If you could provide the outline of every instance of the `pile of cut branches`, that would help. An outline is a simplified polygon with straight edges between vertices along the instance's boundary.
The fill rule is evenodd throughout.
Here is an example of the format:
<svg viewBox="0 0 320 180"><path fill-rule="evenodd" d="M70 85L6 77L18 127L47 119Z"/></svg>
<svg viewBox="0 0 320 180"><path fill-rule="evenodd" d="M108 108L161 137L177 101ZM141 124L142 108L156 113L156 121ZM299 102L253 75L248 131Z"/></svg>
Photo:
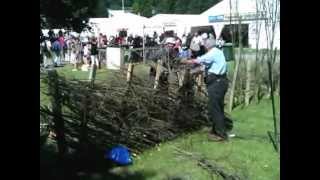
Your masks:
<svg viewBox="0 0 320 180"><path fill-rule="evenodd" d="M134 152L140 152L145 149L156 145L161 142L172 139L184 133L199 129L208 124L206 113L206 103L205 99L195 97L193 93L186 93L186 91L193 91L187 83L182 87L174 89L170 88L169 92L163 93L161 89L154 89L150 87L149 82L139 80L135 77L129 85L125 83L125 75L119 72L117 80L107 84L97 84L92 87L89 82L85 82L76 80L67 80L59 76L55 85L57 90L62 107L62 117L64 121L65 138L69 148L77 150L85 148L96 148L101 150L117 144L121 144L127 146ZM57 116L49 107L41 107L40 111L52 117ZM48 93L47 96L53 96L53 94Z"/></svg>

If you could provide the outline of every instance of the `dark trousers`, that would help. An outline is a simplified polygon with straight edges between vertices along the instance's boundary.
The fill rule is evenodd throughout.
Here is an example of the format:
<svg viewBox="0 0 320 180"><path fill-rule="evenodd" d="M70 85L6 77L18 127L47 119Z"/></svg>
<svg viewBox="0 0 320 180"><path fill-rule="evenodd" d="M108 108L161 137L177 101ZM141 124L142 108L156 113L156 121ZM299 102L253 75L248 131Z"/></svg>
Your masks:
<svg viewBox="0 0 320 180"><path fill-rule="evenodd" d="M212 122L212 133L216 134L224 138L227 138L227 131L229 131L233 128L232 120L231 120L225 116L224 111L224 99L226 92L228 88L228 79L225 77L218 77L212 76L214 77L210 77L210 79L207 83L207 89L209 98L208 107L208 112L209 117Z"/></svg>

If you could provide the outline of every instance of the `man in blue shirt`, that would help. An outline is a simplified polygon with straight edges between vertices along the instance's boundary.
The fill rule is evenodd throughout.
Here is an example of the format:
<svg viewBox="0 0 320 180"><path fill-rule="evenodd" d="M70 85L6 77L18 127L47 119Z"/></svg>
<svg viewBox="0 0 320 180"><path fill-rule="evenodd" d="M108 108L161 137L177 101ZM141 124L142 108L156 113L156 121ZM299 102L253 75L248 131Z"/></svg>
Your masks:
<svg viewBox="0 0 320 180"><path fill-rule="evenodd" d="M207 53L195 59L187 60L182 60L181 63L188 64L202 64L206 66L206 71L205 82L207 86L208 95L209 99L208 106L209 117L212 122L212 130L208 136L210 140L219 141L227 140L228 136L227 131L231 130L233 126L232 121L224 115L224 97L226 92L228 88L228 80L226 76L227 70L227 65L223 51L221 50L221 46L215 48L215 43L216 42L212 41L207 43L206 44Z"/></svg>

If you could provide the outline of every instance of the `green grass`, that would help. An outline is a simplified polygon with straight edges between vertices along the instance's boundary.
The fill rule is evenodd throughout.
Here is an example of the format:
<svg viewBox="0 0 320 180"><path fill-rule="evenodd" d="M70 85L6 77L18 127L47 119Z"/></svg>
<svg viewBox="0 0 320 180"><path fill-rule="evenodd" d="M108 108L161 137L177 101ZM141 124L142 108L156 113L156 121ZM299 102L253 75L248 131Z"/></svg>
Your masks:
<svg viewBox="0 0 320 180"><path fill-rule="evenodd" d="M134 157L134 164L128 168L131 174L140 174L138 179L163 180L169 177L180 177L185 179L200 180L210 180L211 176L207 171L199 167L196 161L190 159L178 157L174 149L176 147L205 157L209 160L213 161L217 163L228 171L242 175L246 175L247 179L256 180L275 180L280 179L280 165L279 154L275 152L271 143L267 135L267 131L273 131L273 124L271 102L270 100L262 100L260 104L254 103L245 108L237 108L230 114L234 120L234 133L238 136L225 143L211 142L207 140L207 133L203 130L189 134L186 134L172 141L161 144L157 147L148 150L141 154ZM69 78L87 79L89 73L80 71L76 72L71 72L72 66L68 66L58 69L58 73ZM106 70L98 70L97 77L98 81L103 82L110 81L113 77L114 71ZM135 69L134 74L142 78L147 78L148 67L138 65ZM39 95L42 103L48 103L48 99L43 93ZM279 99L277 96L276 103L277 114L279 112ZM103 179L103 174L100 179Z"/></svg>
<svg viewBox="0 0 320 180"><path fill-rule="evenodd" d="M280 179L279 154L275 152L272 145L267 136L267 131L273 130L273 125L271 109L271 104L269 100L264 100L258 105L254 104L244 109L237 109L231 114L234 119L234 131L238 137L230 140L228 143L208 142L206 132L202 131L190 134L170 142L163 144L156 148L146 151L142 155L135 159L135 163L131 168L132 171L153 171L162 172L149 179L156 180L164 179L167 176L187 176L191 179L210 179L210 175L196 164L196 162L189 159L183 160L178 159L174 152L173 147L178 147L190 152L204 156L222 166L231 172L235 172L242 175L247 175L248 179L261 180L275 180Z"/></svg>

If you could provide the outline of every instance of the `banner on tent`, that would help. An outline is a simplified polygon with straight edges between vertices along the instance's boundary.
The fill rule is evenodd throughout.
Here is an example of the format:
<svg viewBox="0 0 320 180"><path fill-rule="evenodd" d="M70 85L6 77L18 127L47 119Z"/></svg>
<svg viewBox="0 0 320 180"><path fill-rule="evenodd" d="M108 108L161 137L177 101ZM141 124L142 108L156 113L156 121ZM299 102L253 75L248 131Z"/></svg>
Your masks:
<svg viewBox="0 0 320 180"><path fill-rule="evenodd" d="M175 27L178 25L174 22L165 22L164 21L163 26L168 27Z"/></svg>
<svg viewBox="0 0 320 180"><path fill-rule="evenodd" d="M224 15L220 15L218 16L208 16L209 22L209 23L220 22L224 21Z"/></svg>

